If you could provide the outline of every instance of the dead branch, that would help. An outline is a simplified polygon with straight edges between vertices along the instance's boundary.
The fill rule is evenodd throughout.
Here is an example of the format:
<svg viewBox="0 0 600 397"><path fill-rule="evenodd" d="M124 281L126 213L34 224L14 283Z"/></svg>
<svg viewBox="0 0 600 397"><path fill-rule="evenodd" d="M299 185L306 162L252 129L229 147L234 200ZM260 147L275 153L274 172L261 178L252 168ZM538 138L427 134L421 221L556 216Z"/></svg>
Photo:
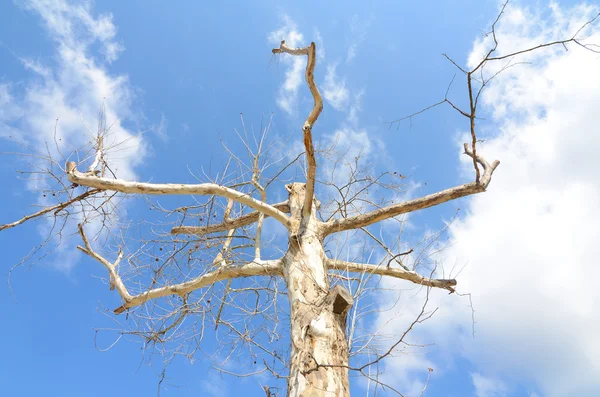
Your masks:
<svg viewBox="0 0 600 397"><path fill-rule="evenodd" d="M221 268L215 271L207 273L186 282L153 289L134 296L128 302L114 310L117 315L128 309L142 304L149 300L172 295L177 295L182 296L190 292L213 284L228 279L254 276L277 275L281 275L282 271L281 260L264 260L266 261L252 262L238 266Z"/></svg>
<svg viewBox="0 0 600 397"><path fill-rule="evenodd" d="M351 262L334 259L327 259L327 263L328 269L335 270L359 273L366 273L392 277L407 280L419 285L420 285L445 289L451 292L454 292L454 287L458 283L453 279L435 279L424 277L413 271L408 271L402 268L394 268L369 264Z"/></svg>
<svg viewBox="0 0 600 397"><path fill-rule="evenodd" d="M103 191L102 189L92 189L67 201L53 206L47 207L33 214L28 215L15 222L3 225L0 225L0 231L14 227L19 225L29 220L36 218L54 211L55 215L67 207L75 203L85 199Z"/></svg>
<svg viewBox="0 0 600 397"><path fill-rule="evenodd" d="M412 250L404 253L394 254L385 243L378 238L366 229L361 227L360 229L364 232L382 247L387 253L390 257L390 261L389 259L387 266L388 268L393 260L398 264L405 270L409 270L403 263L399 258L401 256L406 255L412 252Z"/></svg>
<svg viewBox="0 0 600 397"><path fill-rule="evenodd" d="M304 143L308 167L307 172L306 189L303 213L305 217L310 215L312 211L316 173L316 163L315 154L312 137L312 128L317 120L323 108L323 102L317 87L314 81L314 72L316 61L316 47L314 41L307 47L293 49L286 46L285 41L281 41L280 48L272 50L273 54L287 53L293 55L308 55L308 60L305 75L306 80L314 100L314 105L304 124L303 129Z"/></svg>
<svg viewBox="0 0 600 397"><path fill-rule="evenodd" d="M228 198L237 201L250 207L260 212L267 214L281 222L287 228L291 228L291 222L289 217L279 210L268 204L258 200L246 194L233 189L212 183L196 184L158 184L138 182L132 182L119 179L114 179L99 177L89 173L81 173L76 168L76 164L72 162L67 162L67 168L68 178L72 183L104 190L108 190L131 194L169 195L174 194L182 195L186 194L193 195L216 195Z"/></svg>
<svg viewBox="0 0 600 397"><path fill-rule="evenodd" d="M93 250L81 224L78 224L78 230L84 243L85 247L77 246L78 249L100 262L109 272L110 280L110 289L112 290L116 288L118 293L125 302L129 302L132 298L118 273L117 269L118 265L123 257L123 251L119 250L118 258L112 263L107 260L98 254Z"/></svg>
<svg viewBox="0 0 600 397"><path fill-rule="evenodd" d="M372 211L343 219L337 219L324 223L322 231L325 236L335 233L367 226L374 223L403 214L434 206L449 201L475 194L484 192L489 184L493 173L499 164L498 160L494 161L491 165L481 156L475 157L466 143L465 146L465 154L475 159L484 169L484 173L479 182L472 182L447 189L419 198L392 205Z"/></svg>
<svg viewBox="0 0 600 397"><path fill-rule="evenodd" d="M85 234L81 225L78 225L79 232L84 242L85 247L78 246L77 248L98 261L106 267L109 272L110 277L111 287L114 285L125 303L114 311L117 315L130 308L140 305L150 300L171 295L177 295L182 297L193 291L213 284L220 281L228 279L244 277L270 275L282 275L281 260L256 261L233 267L220 267L218 270L206 273L191 280L185 282L152 289L134 296L129 293L117 271L117 267L124 254L120 251L118 258L113 264L93 250ZM215 260L220 260L218 256Z"/></svg>
<svg viewBox="0 0 600 397"><path fill-rule="evenodd" d="M226 231L232 228L240 228L249 225L258 221L260 212L256 211L241 216L237 218L229 219L219 224L204 226L181 226L172 228L171 233L174 234L203 235ZM270 205L274 208L284 213L289 213L290 211L288 202L286 201ZM270 216L265 213L266 218Z"/></svg>

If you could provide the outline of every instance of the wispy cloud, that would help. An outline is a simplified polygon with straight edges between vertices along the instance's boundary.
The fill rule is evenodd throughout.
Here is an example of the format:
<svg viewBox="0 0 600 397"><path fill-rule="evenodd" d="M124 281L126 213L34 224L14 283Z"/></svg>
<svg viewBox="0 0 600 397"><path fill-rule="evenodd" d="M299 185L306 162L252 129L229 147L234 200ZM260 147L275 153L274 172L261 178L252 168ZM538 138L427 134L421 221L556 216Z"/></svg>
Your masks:
<svg viewBox="0 0 600 397"><path fill-rule="evenodd" d="M159 123L153 127L153 131L154 130L156 134L161 140L166 141L168 136L167 134L168 128L168 124L169 124L167 119L163 113L161 113L161 119Z"/></svg>
<svg viewBox="0 0 600 397"><path fill-rule="evenodd" d="M350 21L351 37L347 52L346 61L347 63L351 63L356 56L358 48L365 40L367 36L367 32L373 20L373 16L371 16L367 19L358 15L353 15Z"/></svg>
<svg viewBox="0 0 600 397"><path fill-rule="evenodd" d="M500 381L496 379L484 376L478 373L471 373L471 377L475 390L475 395L478 397L502 397L507 395L507 388L505 384Z"/></svg>
<svg viewBox="0 0 600 397"><path fill-rule="evenodd" d="M292 56L281 53L280 61L285 67L285 80L279 90L277 97L277 105L287 113L291 115L297 111L298 99L298 91L301 84L306 61L305 57ZM295 22L288 15L282 15L283 25L279 28L268 35L268 40L275 48L278 47L281 41L285 40L287 45L291 47L299 47L309 44L304 42L304 35L299 31Z"/></svg>
<svg viewBox="0 0 600 397"><path fill-rule="evenodd" d="M55 61L32 59L25 56L21 57L22 64L34 74L21 91L5 89L5 95L9 96L12 108L11 113L23 115L20 119L1 120L20 131L23 138L41 145L54 140L54 126L58 118L57 135L60 140L71 147L83 147L94 138L93 132L87 132L86 128L97 125L99 111L104 107L108 123L112 125L110 141L105 144L108 149L107 153L122 178L134 178L134 167L143 161L145 144L141 137L123 126L122 121L134 118L135 114L132 110L133 91L126 76L110 74L106 62L114 60L118 53L115 48L123 49L115 39L116 28L113 24L111 15L94 16L90 3L72 5L65 1L51 1L33 0L22 3L25 8L38 14L49 36L55 40ZM105 50L101 60L96 58L91 50L91 45L97 42Z"/></svg>
<svg viewBox="0 0 600 397"><path fill-rule="evenodd" d="M346 87L345 79L341 79L336 75L337 63L328 65L323 88L323 96L333 108L339 111L345 110L350 96L349 90Z"/></svg>
<svg viewBox="0 0 600 397"><path fill-rule="evenodd" d="M354 100L350 107L348 114L348 119L351 124L356 125L358 122L358 115L362 109L362 99L366 90L362 89L355 94L354 94L353 98Z"/></svg>
<svg viewBox="0 0 600 397"><path fill-rule="evenodd" d="M104 14L94 17L91 9L92 3L87 1L80 4L73 4L65 0L26 0L19 3L25 8L39 14L45 25L47 31L56 41L59 45L80 51L85 51L85 47L96 41L100 43L106 60L110 62L116 60L120 52L124 49L122 44L115 39L117 29L113 23L111 14Z"/></svg>
<svg viewBox="0 0 600 397"><path fill-rule="evenodd" d="M314 40L316 44L317 48L317 56L318 60L322 60L325 59L326 53L323 39L319 30L318 29L314 29Z"/></svg>

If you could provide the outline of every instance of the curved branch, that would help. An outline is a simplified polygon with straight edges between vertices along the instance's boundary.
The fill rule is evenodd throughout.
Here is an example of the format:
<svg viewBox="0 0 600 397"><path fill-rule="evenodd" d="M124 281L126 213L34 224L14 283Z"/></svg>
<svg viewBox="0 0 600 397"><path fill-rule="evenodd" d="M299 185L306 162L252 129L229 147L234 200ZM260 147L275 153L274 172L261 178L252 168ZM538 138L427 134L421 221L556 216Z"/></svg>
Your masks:
<svg viewBox="0 0 600 397"><path fill-rule="evenodd" d="M364 214L360 214L352 217L341 219L332 220L323 224L323 236L338 232L364 227L380 221L404 214L438 205L442 203L478 193L484 192L489 184L493 173L499 164L497 160L490 165L484 158L478 155L474 156L470 148L465 144L465 154L474 159L484 168L483 174L478 182L473 182L446 189L426 196L381 208L375 210Z"/></svg>
<svg viewBox="0 0 600 397"><path fill-rule="evenodd" d="M131 295L124 284L117 270L118 265L123 256L123 252L120 250L116 261L112 263L94 251L91 246L81 224L79 224L78 229L84 243L85 247L78 246L77 248L86 254L95 259L105 266L109 273L110 279L110 290L116 289L125 303L113 311L117 314L119 314L130 308L140 305L150 300L171 295L178 295L182 297L191 292L200 288L206 287L223 280L230 280L234 278L269 275L282 275L282 260L258 260L239 266L231 267L223 266L223 257L221 252L212 263L221 265L220 269L206 273L191 280L185 282L152 289L136 295ZM224 251L228 248L224 246Z"/></svg>
<svg viewBox="0 0 600 397"><path fill-rule="evenodd" d="M133 296L121 306L114 311L117 315L128 309L143 304L149 300L172 295L176 295L183 296L193 291L213 284L220 281L236 278L255 276L282 275L282 260L276 260L254 261L240 266L230 267L223 267L217 270L197 277L189 281L157 288Z"/></svg>
<svg viewBox="0 0 600 397"><path fill-rule="evenodd" d="M379 266L375 265L343 261L344 260L327 259L327 265L328 269L360 273L366 273L392 277L407 280L419 285L439 288L454 292L454 288L457 283L455 279L435 279L422 276L415 272L406 270L402 268L393 268L385 266Z"/></svg>
<svg viewBox="0 0 600 397"><path fill-rule="evenodd" d="M274 54L279 53L287 53L291 55L307 55L308 58L305 75L306 80L314 100L314 105L303 126L303 135L308 167L307 171L306 192L303 210L303 215L307 216L311 215L314 193L314 189L316 174L316 162L314 148L312 138L312 128L319 116L323 108L323 101L314 80L314 72L316 61L316 47L314 41L307 47L293 49L286 46L284 41L282 41L279 48L271 50Z"/></svg>
<svg viewBox="0 0 600 397"><path fill-rule="evenodd" d="M226 231L235 228L240 228L249 225L258 221L260 212L255 211L233 219L228 219L219 224L204 226L181 226L172 228L171 234L206 235L207 234ZM284 213L289 213L290 211L289 205L287 201L273 204L272 207ZM266 214L264 215L268 217L270 215Z"/></svg>
<svg viewBox="0 0 600 397"><path fill-rule="evenodd" d="M86 254L100 262L108 270L110 278L110 289L113 290L116 288L122 299L126 302L132 299L132 298L117 271L117 268L123 256L123 252L120 250L116 261L112 263L107 260L93 250L85 233L81 224L78 224L78 230L86 247L77 246L77 248Z"/></svg>
<svg viewBox="0 0 600 397"><path fill-rule="evenodd" d="M288 228L291 228L291 222L289 217L284 213L271 205L255 199L247 194L219 185L211 183L195 184L159 184L127 181L119 179L113 179L95 176L93 173L81 173L76 168L76 164L72 162L67 162L67 172L69 181L76 184L104 190L108 190L132 194L149 194L156 195L179 194L216 195L228 198L246 205L258 211L275 218Z"/></svg>

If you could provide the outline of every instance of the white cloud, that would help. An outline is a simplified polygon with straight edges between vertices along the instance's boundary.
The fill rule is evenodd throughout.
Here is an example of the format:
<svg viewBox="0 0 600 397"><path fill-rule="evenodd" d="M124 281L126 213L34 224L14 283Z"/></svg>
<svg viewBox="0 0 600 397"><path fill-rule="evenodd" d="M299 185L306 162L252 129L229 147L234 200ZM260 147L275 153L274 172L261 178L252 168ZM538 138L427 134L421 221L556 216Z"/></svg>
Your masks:
<svg viewBox="0 0 600 397"><path fill-rule="evenodd" d="M24 116L19 120L12 120L22 132L25 139L38 142L38 146L54 140L54 122L58 119L57 136L70 147L80 147L92 140L95 131L87 132L85 124L92 130L97 123L99 110L105 107L107 123L111 126L111 138L105 145L110 148L107 155L123 178L134 178L133 168L141 162L145 153L145 145L141 138L123 126L121 121L134 118L131 106L134 93L126 76L113 76L91 53L90 46L97 41L105 48L114 48L116 28L112 23L112 15L93 16L90 3L72 5L64 1L31 0L23 3L24 7L39 14L49 35L54 39L56 46L56 64L48 65L39 60L21 58L25 67L36 74L29 82L22 93L10 93L15 111ZM112 51L107 60L114 60L117 54Z"/></svg>
<svg viewBox="0 0 600 397"><path fill-rule="evenodd" d="M111 14L100 15L96 18L92 16L92 3L87 1L80 4L72 4L65 0L25 0L20 3L26 8L39 14L43 21L48 32L60 45L85 51L85 47L95 41L100 43L107 61L111 62L115 60L123 49L122 45L115 40L116 28L113 23Z"/></svg>
<svg viewBox="0 0 600 397"><path fill-rule="evenodd" d="M15 137L20 137L20 131L10 125L16 120L22 117L23 111L22 109L14 104L14 99L11 93L11 86L5 83L0 85L0 137L7 138L12 136Z"/></svg>
<svg viewBox="0 0 600 397"><path fill-rule="evenodd" d="M104 107L107 123L110 127L110 135L105 138L106 158L113 170L120 178L135 179L135 168L143 162L146 152L146 143L140 135L124 126L123 121L136 121L136 115L132 110L133 91L126 76L112 75L105 64L114 61L123 48L115 39L116 29L109 14L94 16L91 1L73 5L65 1L31 0L19 3L26 9L39 15L48 35L54 40L55 54L53 61L21 58L24 67L33 72L30 80L23 85L5 84L0 87L0 136L16 138L36 148L46 150L63 167L65 160L83 161L88 160L85 150L79 150L71 157L63 159L76 149L90 148L95 136L99 111ZM76 257L57 265L64 270L68 270L74 265ZM97 59L92 52L92 44L100 44L102 59ZM32 181L29 187L35 189L46 187L44 182ZM61 246L61 252L76 251L71 244Z"/></svg>
<svg viewBox="0 0 600 397"><path fill-rule="evenodd" d="M306 58L284 54L279 55L280 64L285 65L285 80L279 90L277 97L277 105L290 115L296 114L298 101L298 91L301 84L306 62ZM284 40L289 47L299 47L307 45L304 41L304 37L293 20L288 15L283 15L283 26L267 35L269 42L275 48L279 47L281 41Z"/></svg>
<svg viewBox="0 0 600 397"><path fill-rule="evenodd" d="M323 39L318 29L314 29L314 35L315 39L314 40L317 47L317 58L320 62L321 61L325 58L326 54Z"/></svg>
<svg viewBox="0 0 600 397"><path fill-rule="evenodd" d="M164 141L167 140L168 122L168 121L164 114L161 114L161 119L158 125L155 125L153 129L156 133L158 137ZM189 130L189 125L186 130L184 126L185 131Z"/></svg>
<svg viewBox="0 0 600 397"><path fill-rule="evenodd" d="M358 122L358 114L362 109L362 97L364 96L365 90L363 89L354 95L354 100L352 104L348 113L348 119L351 124L356 125Z"/></svg>
<svg viewBox="0 0 600 397"><path fill-rule="evenodd" d="M206 395L213 397L225 397L229 395L228 390L227 383L222 378L213 375L210 381L202 381L201 385Z"/></svg>
<svg viewBox="0 0 600 397"><path fill-rule="evenodd" d="M507 388L505 384L500 381L496 379L484 376L478 373L471 373L471 377L475 390L475 395L478 397L501 397L507 395Z"/></svg>
<svg viewBox="0 0 600 397"><path fill-rule="evenodd" d="M336 151L343 155L344 158L348 158L350 162L356 157L369 157L375 143L382 145L381 141L369 135L365 129L359 129L359 130L347 127L343 127L336 130L331 134L326 135L327 146L335 146Z"/></svg>
<svg viewBox="0 0 600 397"><path fill-rule="evenodd" d="M545 396L597 396L600 392L600 317L597 310L600 296L596 281L600 278L598 232L600 221L600 139L597 116L600 102L600 56L568 43L569 52L562 47L530 54L523 59L534 63L510 68L499 76L483 97L483 107L493 115L499 133L485 141L480 150L490 160L502 160L487 193L470 198L465 215L450 227L452 247L443 253L446 265L469 263L458 279L461 292L471 292L476 311L476 339L470 336L471 312L465 299L435 293L432 305L441 305L441 310L414 335L423 340L436 343L442 356L464 355L480 372L498 374L494 382L532 384ZM593 15L592 8L585 5L563 10L553 3L549 12L542 12L544 19L527 9L512 6L503 18L497 33L504 53L564 37L569 37ZM473 54L482 54L483 43L476 41ZM600 43L600 33L596 32L586 42ZM486 383L474 376L480 390ZM463 159L465 168L471 166L467 159ZM439 356L438 368L445 365ZM470 60L471 65L477 57L472 54Z"/></svg>
<svg viewBox="0 0 600 397"><path fill-rule="evenodd" d="M339 111L345 110L349 97L349 91L346 87L345 79L339 79L336 73L337 64L328 65L323 88L323 95L332 107Z"/></svg>
<svg viewBox="0 0 600 397"><path fill-rule="evenodd" d="M351 63L356 56L358 47L364 42L367 36L367 32L373 20L373 15L366 19L357 15L353 15L350 21L351 39L347 52L346 62Z"/></svg>

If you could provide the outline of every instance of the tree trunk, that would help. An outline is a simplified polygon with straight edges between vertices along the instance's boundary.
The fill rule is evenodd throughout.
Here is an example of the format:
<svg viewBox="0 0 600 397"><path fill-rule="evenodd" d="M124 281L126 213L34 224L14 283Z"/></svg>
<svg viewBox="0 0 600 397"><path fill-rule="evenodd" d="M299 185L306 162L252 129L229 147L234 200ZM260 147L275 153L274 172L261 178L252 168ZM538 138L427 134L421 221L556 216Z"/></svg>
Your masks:
<svg viewBox="0 0 600 397"><path fill-rule="evenodd" d="M290 196L289 200L292 217L298 221L297 230L290 232L288 251L284 258L284 276L286 280L290 305L291 341L291 351L290 370L288 382L288 397L349 396L348 366L348 345L346 335L346 318L348 310L352 304L352 299L348 292L339 285L330 290L320 227L320 222L316 219L313 210L308 217L302 217L302 206L304 202L304 184L295 183L287 186Z"/></svg>

